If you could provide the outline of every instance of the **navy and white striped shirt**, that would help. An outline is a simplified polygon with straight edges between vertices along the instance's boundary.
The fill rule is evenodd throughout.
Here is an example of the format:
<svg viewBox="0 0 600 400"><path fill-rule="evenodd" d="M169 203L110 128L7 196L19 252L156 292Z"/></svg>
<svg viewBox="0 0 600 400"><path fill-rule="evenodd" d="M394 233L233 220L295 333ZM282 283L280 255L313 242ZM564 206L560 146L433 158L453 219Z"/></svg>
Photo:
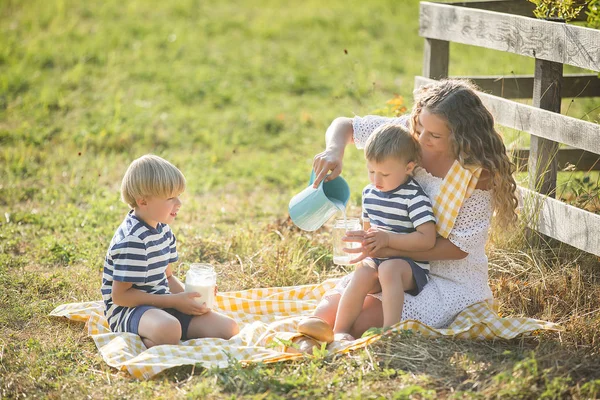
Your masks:
<svg viewBox="0 0 600 400"><path fill-rule="evenodd" d="M365 187L362 198L363 220L369 222L372 227L391 232L404 234L415 232L418 226L431 221L435 223L435 219L432 208L431 202L429 198L420 186L411 176L407 181L395 189L385 192L379 190L374 186L370 184ZM429 268L429 263L425 262L417 262L417 264L427 271Z"/></svg>
<svg viewBox="0 0 600 400"><path fill-rule="evenodd" d="M128 319L133 309L114 304L112 300L112 288L113 280L132 283L134 288L152 294L169 294L170 292L165 271L169 263L177 261L176 238L167 224L159 223L155 229L136 216L131 210L113 236L105 258L103 280L101 291L105 307L105 314L113 332L126 332Z"/></svg>

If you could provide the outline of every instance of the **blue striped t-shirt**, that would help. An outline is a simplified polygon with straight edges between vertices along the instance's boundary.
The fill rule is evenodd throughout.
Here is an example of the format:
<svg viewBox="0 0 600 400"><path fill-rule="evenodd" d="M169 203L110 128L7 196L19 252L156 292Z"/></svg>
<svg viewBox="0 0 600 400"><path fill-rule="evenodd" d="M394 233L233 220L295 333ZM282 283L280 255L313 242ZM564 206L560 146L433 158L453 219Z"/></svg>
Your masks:
<svg viewBox="0 0 600 400"><path fill-rule="evenodd" d="M371 184L366 186L363 191L362 217L364 221L368 221L372 227L391 232L405 234L416 231L416 227L430 221L435 223L435 219L432 208L431 202L429 198L420 186L411 176L407 181L395 189L385 192L379 190ZM425 270L429 270L429 263L414 261Z"/></svg>
<svg viewBox="0 0 600 400"><path fill-rule="evenodd" d="M169 294L170 292L165 271L169 263L177 262L176 238L167 224L159 223L155 229L136 216L131 210L113 236L105 258L103 278L101 291L105 307L105 314L112 332L126 332L128 319L134 307L130 308L116 305L112 300L112 288L113 280L132 283L134 288L152 294Z"/></svg>

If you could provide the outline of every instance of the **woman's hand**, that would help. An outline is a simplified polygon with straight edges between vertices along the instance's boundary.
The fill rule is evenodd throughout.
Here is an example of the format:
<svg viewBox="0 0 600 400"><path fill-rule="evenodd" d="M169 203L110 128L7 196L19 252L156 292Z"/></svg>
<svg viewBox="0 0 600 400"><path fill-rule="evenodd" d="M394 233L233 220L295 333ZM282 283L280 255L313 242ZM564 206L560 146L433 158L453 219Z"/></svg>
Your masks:
<svg viewBox="0 0 600 400"><path fill-rule="evenodd" d="M207 313L210 309L206 307L206 303L200 303L195 299L202 296L197 292L180 292L182 293L172 294L175 299L175 303L173 307L174 308L183 313L190 315L201 315Z"/></svg>
<svg viewBox="0 0 600 400"><path fill-rule="evenodd" d="M375 228L370 228L366 233L365 237L363 241L363 246L367 249L369 253L375 253L384 248L389 247L389 235L387 232L379 230Z"/></svg>
<svg viewBox="0 0 600 400"><path fill-rule="evenodd" d="M371 253L370 257L381 258L397 257L401 257L405 256L401 250L399 250L393 249L389 247L385 247Z"/></svg>
<svg viewBox="0 0 600 400"><path fill-rule="evenodd" d="M315 189L324 178L329 181L339 176L342 170L342 162L346 145L353 142L353 127L351 118L343 117L338 117L331 123L326 132L325 138L326 140L326 150L316 155L313 161L313 169L316 177L313 186ZM331 174L327 175L330 170Z"/></svg>
<svg viewBox="0 0 600 400"><path fill-rule="evenodd" d="M319 184L324 178L329 181L339 176L342 170L344 152L341 150L326 149L326 150L316 155L313 160L313 168L316 177L312 187L317 188ZM327 175L331 170L331 174Z"/></svg>

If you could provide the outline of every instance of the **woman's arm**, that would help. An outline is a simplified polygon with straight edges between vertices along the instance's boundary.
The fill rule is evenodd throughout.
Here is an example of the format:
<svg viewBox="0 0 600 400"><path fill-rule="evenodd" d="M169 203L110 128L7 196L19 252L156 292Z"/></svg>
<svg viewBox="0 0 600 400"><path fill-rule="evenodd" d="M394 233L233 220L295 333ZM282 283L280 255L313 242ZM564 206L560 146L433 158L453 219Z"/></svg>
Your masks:
<svg viewBox="0 0 600 400"><path fill-rule="evenodd" d="M330 170L331 174L327 177L327 181L333 179L340 175L342 168L344 152L347 145L353 142L353 132L352 119L344 117L339 117L334 120L327 129L326 136L326 150L314 156L313 167L316 177L313 185L315 189Z"/></svg>
<svg viewBox="0 0 600 400"><path fill-rule="evenodd" d="M415 260L422 261L449 260L455 260L465 258L468 254L460 249L447 239L441 238L437 238L433 248L426 251L407 251L395 250L388 247L372 253L366 248L362 246L359 248L345 248L344 251L348 253L361 253L358 257L351 262L357 263L367 257L377 257L381 258L397 256L398 257L407 257ZM363 231L349 231L343 240L349 242L357 242L362 243L365 238L366 233Z"/></svg>
<svg viewBox="0 0 600 400"><path fill-rule="evenodd" d="M394 256L407 257L414 260L423 261L452 260L464 259L468 254L460 249L449 240L444 238L437 238L434 246L432 249L424 251L402 251L386 248L376 253L376 257L389 257Z"/></svg>
<svg viewBox="0 0 600 400"><path fill-rule="evenodd" d="M375 253L386 248L390 248L395 250L406 251L410 249L417 251L424 251L432 249L435 245L436 235L435 225L432 221L419 225L414 232L404 234L378 230L377 228L371 229L364 229L366 232L362 245L371 253Z"/></svg>

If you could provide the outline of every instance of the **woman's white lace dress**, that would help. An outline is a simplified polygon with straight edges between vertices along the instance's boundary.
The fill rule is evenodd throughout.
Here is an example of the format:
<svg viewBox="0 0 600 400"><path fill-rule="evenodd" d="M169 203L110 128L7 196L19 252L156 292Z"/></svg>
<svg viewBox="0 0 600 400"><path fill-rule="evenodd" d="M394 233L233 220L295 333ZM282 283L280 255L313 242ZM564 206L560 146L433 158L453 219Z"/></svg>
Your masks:
<svg viewBox="0 0 600 400"><path fill-rule="evenodd" d="M421 293L416 296L405 294L405 300L402 319L414 319L436 328L446 327L462 310L475 303L492 298L492 294L488 284L488 260L484 251L493 210L491 192L476 189L472 195L464 201L452 230L448 238L452 243L468 254L464 259L435 261L430 261L430 279ZM406 123L406 118L388 118L376 116L355 117L353 121L355 143L358 148L362 148L368 137L377 127L384 123ZM434 199L439 192L442 182L442 178L434 177L422 168L416 168L414 177L431 199ZM332 292L326 294L342 293L350 279L350 275L343 278Z"/></svg>

